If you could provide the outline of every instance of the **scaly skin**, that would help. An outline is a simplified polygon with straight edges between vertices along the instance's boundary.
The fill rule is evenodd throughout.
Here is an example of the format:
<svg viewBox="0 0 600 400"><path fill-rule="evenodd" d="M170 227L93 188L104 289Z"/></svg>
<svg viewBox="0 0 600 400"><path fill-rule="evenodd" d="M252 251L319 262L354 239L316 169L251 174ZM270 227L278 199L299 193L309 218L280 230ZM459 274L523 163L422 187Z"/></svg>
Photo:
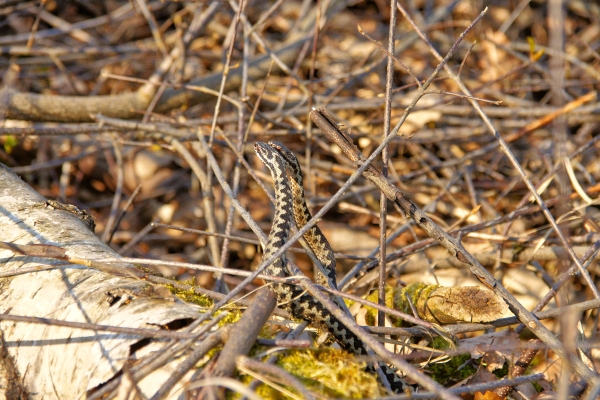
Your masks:
<svg viewBox="0 0 600 400"><path fill-rule="evenodd" d="M292 285L276 283L272 283L270 287L276 294L280 303L290 308L293 316L318 326L326 328L344 349L358 355L368 355L367 350L363 342L319 302L312 296L307 294L299 287ZM272 227L265 249L264 259L268 259L282 246L286 243L289 237L290 223L293 213L293 203L294 195L288 183L286 170L289 166L277 149L262 142L256 142L254 151L269 169L275 183L276 209ZM385 363L379 363L394 392L403 392L407 384L390 368ZM270 275L280 277L290 276L285 266L285 257L283 256L266 268L265 272ZM319 229L320 237L324 237ZM321 243L320 248L326 248Z"/></svg>
<svg viewBox="0 0 600 400"><path fill-rule="evenodd" d="M290 187L292 191L293 201L293 213L296 225L298 229L303 228L312 217L305 201L305 194L303 186L303 178L300 165L295 155L286 147L282 143L275 141L269 141L269 145L276 150L282 156L286 163L287 171L290 178ZM318 226L315 225L304 234L303 237L323 267L331 283L333 289L337 289L336 266L336 262L333 251L328 241ZM319 270L317 270L316 279L317 283L323 286L329 287L330 286L326 279Z"/></svg>

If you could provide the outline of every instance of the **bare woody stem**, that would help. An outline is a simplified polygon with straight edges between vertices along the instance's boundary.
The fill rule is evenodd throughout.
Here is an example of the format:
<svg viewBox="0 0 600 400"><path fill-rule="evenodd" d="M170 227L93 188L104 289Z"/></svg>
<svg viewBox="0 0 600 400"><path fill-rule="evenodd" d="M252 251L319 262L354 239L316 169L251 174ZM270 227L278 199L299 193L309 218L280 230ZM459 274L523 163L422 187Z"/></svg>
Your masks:
<svg viewBox="0 0 600 400"><path fill-rule="evenodd" d="M362 174L378 187L390 201L395 202L422 229L431 237L444 247L460 261L468 266L477 279L504 299L513 313L541 340L561 357L567 356L561 344L547 328L531 313L524 307L496 280L489 273L474 256L465 249L460 241L451 236L443 230L386 178L382 174L378 169L371 165L367 165ZM310 115L313 122L318 126L331 142L336 143L355 164L363 167L371 161L366 158L344 133L340 131L337 124L329 114L323 109L312 111ZM591 382L596 382L599 378L578 359L572 358L570 360L577 373L583 378Z"/></svg>

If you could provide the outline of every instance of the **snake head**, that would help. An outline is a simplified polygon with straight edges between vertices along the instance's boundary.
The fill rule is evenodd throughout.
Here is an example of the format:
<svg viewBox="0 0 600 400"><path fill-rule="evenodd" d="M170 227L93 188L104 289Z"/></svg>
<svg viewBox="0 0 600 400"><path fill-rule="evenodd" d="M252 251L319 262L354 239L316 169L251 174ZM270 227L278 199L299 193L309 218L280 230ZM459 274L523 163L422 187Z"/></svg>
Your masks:
<svg viewBox="0 0 600 400"><path fill-rule="evenodd" d="M286 160L291 159L296 159L295 155L284 145L280 142L271 140L271 141L268 142L269 147L270 146L283 156Z"/></svg>
<svg viewBox="0 0 600 400"><path fill-rule="evenodd" d="M273 158L274 154L273 156L274 151L270 146L263 142L256 142L254 146L254 148L255 152L260 159L268 166Z"/></svg>
<svg viewBox="0 0 600 400"><path fill-rule="evenodd" d="M289 151L282 143L277 141L272 140L268 142L269 145L278 151L285 150Z"/></svg>
<svg viewBox="0 0 600 400"><path fill-rule="evenodd" d="M260 159L271 171L274 177L282 171L285 175L285 162L281 155L278 151L273 148L266 143L262 142L256 142L254 148L255 152Z"/></svg>
<svg viewBox="0 0 600 400"><path fill-rule="evenodd" d="M292 170L289 171L294 175L298 176L299 181L302 186L302 180L300 164L297 158L293 152L280 142L271 140L267 144L274 149L283 157L286 162L288 167Z"/></svg>

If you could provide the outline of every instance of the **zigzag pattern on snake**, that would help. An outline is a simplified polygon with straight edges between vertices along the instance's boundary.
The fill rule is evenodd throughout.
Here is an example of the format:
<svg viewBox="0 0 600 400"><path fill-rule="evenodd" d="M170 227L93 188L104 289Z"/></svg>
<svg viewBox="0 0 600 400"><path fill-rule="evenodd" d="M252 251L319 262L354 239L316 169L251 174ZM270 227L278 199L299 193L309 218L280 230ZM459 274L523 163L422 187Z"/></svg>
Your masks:
<svg viewBox="0 0 600 400"><path fill-rule="evenodd" d="M292 195L293 207L293 214L296 225L299 229L305 226L312 217L306 204L303 183L303 178L300 165L295 155L286 147L282 143L275 141L269 141L268 144L278 152L282 156L285 161ZM328 241L318 226L315 225L306 232L303 237L316 257L323 267L325 271L333 289L337 289L336 266L336 262L333 250ZM317 283L323 286L330 287L329 283L318 268L316 278Z"/></svg>
<svg viewBox="0 0 600 400"><path fill-rule="evenodd" d="M275 185L276 205L272 228L265 248L264 259L270 258L277 250L287 242L289 236L290 222L294 214L294 195L287 178L287 172L291 169L281 153L281 149L285 149L295 158L291 152L279 142L272 147L266 143L258 142L255 145L255 151L258 156L269 169L273 178ZM340 344L343 348L357 355L367 355L367 349L361 340L324 307L320 302L297 286L272 282L271 287L276 294L280 303L289 305L293 316L304 320L314 325L325 327ZM404 391L406 384L395 372L384 363L379 363L382 369L394 391L400 392ZM285 263L285 258L282 256L265 269L266 274L279 277L289 276ZM317 255L320 260L325 255L321 254ZM299 229L303 226L297 222ZM326 248L322 244L321 246L316 248ZM320 237L316 235L313 239ZM296 180L292 176L292 181ZM324 238L319 230L320 235Z"/></svg>

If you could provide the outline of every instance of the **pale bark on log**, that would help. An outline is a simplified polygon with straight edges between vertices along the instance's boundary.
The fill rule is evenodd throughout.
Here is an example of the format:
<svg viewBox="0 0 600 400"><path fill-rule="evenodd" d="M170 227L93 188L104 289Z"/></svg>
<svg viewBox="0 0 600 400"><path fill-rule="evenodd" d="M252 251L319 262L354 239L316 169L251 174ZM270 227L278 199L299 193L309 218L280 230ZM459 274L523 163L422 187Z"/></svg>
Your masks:
<svg viewBox="0 0 600 400"><path fill-rule="evenodd" d="M82 266L59 261L19 255L7 250L0 250L0 273L38 266L57 265L53 269L0 278L0 313L29 316L124 327L154 329L177 320L199 317L199 308L176 299L166 290L139 279L112 275ZM133 346L139 343L142 338L138 336L1 320L0 327L3 332L9 354L13 357L21 379L33 399L84 399L87 392L119 374L129 357L140 357L138 352L131 355ZM90 259L96 259L119 256L107 246L75 215L44 206L46 199L36 192L5 166L0 163L0 241L18 244L50 244L64 248L69 256ZM178 362L174 361L137 383L142 393L152 395L168 377ZM149 348L161 345L161 339L152 339L151 346L144 346L139 352L149 352ZM177 392L181 387L175 387L171 393Z"/></svg>

